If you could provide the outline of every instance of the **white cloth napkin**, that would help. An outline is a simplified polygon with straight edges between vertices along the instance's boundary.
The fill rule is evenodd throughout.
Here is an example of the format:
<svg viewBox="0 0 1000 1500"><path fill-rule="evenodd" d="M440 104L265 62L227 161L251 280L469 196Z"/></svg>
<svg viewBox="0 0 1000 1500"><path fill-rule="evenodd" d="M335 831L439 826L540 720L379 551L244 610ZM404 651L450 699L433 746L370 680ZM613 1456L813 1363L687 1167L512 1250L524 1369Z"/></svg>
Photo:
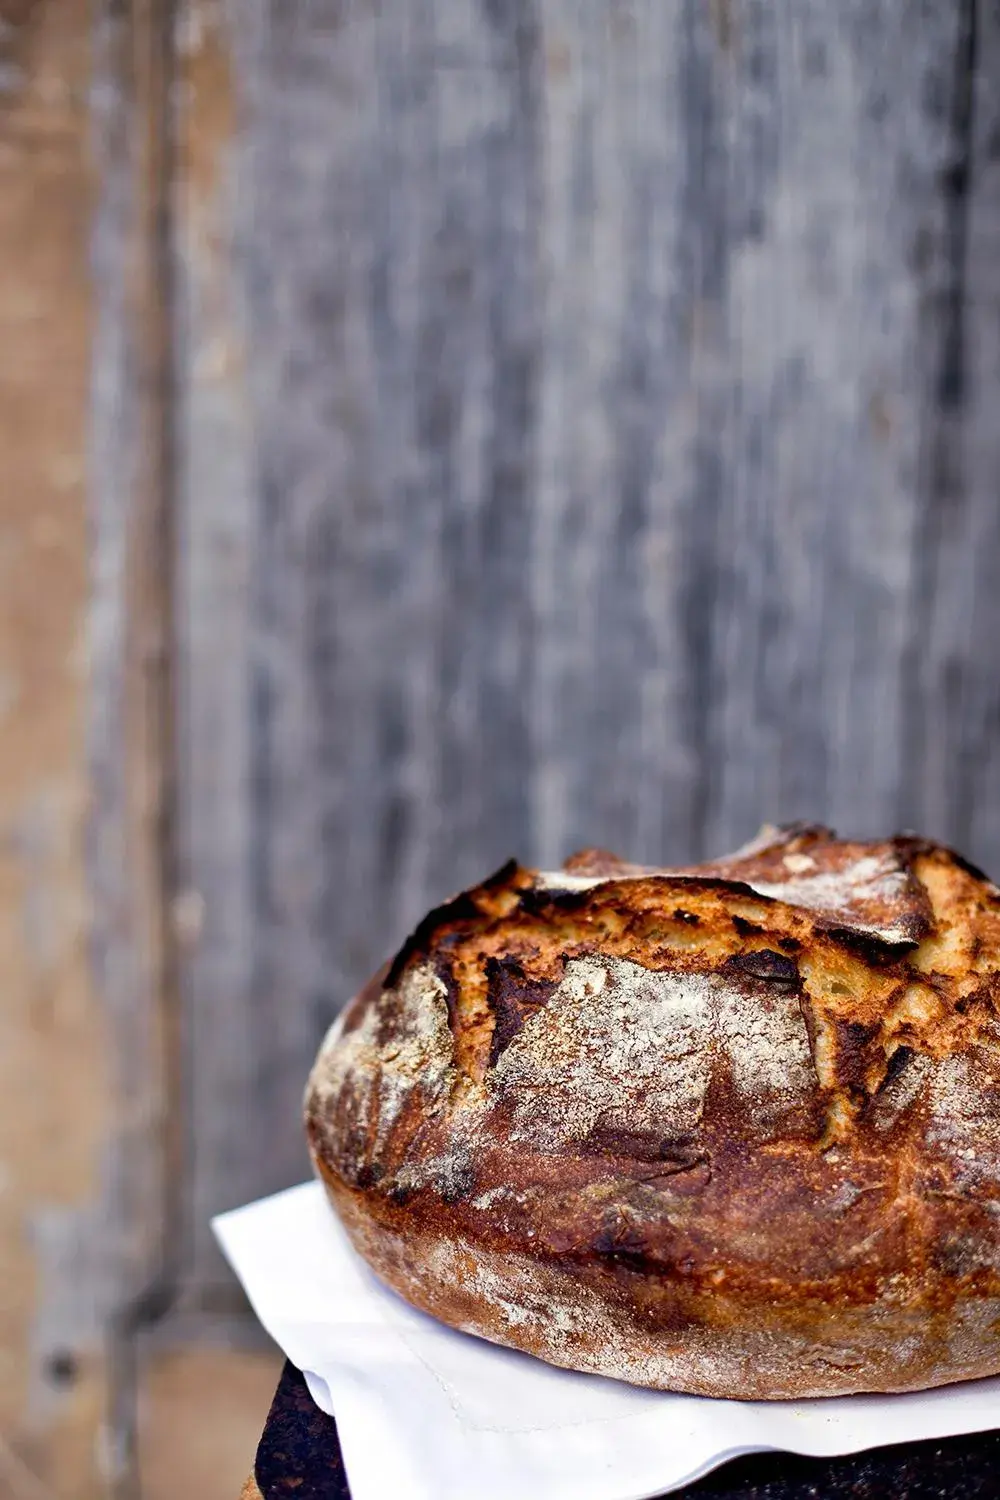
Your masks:
<svg viewBox="0 0 1000 1500"><path fill-rule="evenodd" d="M335 1416L353 1500L541 1500L646 1500L682 1485L735 1455L772 1448L813 1455L842 1454L884 1444L978 1431L1000 1425L1000 1377L916 1394L767 1403L715 1400L642 1390L605 1379L563 1371L452 1330L413 1309L379 1283L355 1255L319 1184L309 1183L215 1218L214 1231L264 1327L304 1375L319 1408Z"/></svg>

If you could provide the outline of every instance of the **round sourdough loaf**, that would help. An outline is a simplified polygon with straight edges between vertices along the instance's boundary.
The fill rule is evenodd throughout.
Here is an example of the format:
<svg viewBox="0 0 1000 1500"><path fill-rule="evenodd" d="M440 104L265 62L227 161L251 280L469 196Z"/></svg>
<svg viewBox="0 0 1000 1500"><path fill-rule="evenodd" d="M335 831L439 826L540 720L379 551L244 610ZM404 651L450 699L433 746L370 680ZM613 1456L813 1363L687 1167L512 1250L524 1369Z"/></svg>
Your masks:
<svg viewBox="0 0 1000 1500"><path fill-rule="evenodd" d="M770 828L734 856L684 871L636 867L596 851L577 856L558 874L509 867L431 913L331 1030L306 1090L306 1124L315 1165L356 1248L380 1277L409 1301L455 1327L561 1365L659 1388L737 1398L784 1398L914 1389L1000 1372L1000 890L951 851L911 836L874 844L842 841L823 827Z"/></svg>

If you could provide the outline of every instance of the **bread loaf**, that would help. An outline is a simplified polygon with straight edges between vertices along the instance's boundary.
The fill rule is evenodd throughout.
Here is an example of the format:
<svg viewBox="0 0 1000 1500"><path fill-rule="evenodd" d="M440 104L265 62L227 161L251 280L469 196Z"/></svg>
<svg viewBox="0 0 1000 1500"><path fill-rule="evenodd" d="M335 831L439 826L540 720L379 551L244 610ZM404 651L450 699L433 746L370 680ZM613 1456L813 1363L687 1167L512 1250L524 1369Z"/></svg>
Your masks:
<svg viewBox="0 0 1000 1500"><path fill-rule="evenodd" d="M314 1163L357 1250L401 1296L455 1327L562 1365L649 1386L730 1398L782 1398L914 1389L1000 1372L1000 890L950 850L910 836L873 844L843 841L823 827L771 828L730 858L679 871L641 867L592 851L553 874L510 866L431 913L331 1030L307 1086L306 1125Z"/></svg>

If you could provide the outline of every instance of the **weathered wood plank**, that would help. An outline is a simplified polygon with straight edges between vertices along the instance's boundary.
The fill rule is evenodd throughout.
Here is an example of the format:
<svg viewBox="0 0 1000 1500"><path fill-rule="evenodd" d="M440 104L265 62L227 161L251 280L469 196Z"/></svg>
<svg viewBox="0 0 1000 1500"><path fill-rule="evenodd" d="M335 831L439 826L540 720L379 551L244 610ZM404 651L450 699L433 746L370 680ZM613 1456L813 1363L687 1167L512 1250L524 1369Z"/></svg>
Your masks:
<svg viewBox="0 0 1000 1500"><path fill-rule="evenodd" d="M0 5L0 491L0 969L3 975L0 1045L0 1495L97 1500L101 1485L93 1454L105 1397L105 1373L92 1277L73 1288L63 1282L66 1257L94 1212L105 1123L104 1023L88 973L83 835L87 796L86 705L87 540L85 514L87 388L92 311L87 246L91 188L86 151L87 95L90 84L88 17L81 7Z"/></svg>
<svg viewBox="0 0 1000 1500"><path fill-rule="evenodd" d="M952 647L952 655L941 652L943 687L937 724L945 745L929 761L951 802L947 825L955 838L1000 879L1000 685L996 668L996 644L1000 637L1000 592L995 585L1000 548L1000 7L995 0L978 0L976 7L970 165L962 304L968 413L965 425L963 488L965 508L973 521L959 532L966 539L964 564L955 557L956 545L947 524L942 528L952 557L948 578L952 599L967 599L972 575L973 610L969 632ZM955 692L955 676L960 674L961 687ZM959 674L953 664L960 655Z"/></svg>
<svg viewBox="0 0 1000 1500"><path fill-rule="evenodd" d="M425 0L242 4L229 15L188 0L190 70L177 257L180 290L182 860L193 943L184 972L190 1032L195 1249L190 1288L211 1298L221 1270L204 1226L209 1212L302 1175L299 1091L322 1026L427 904L511 854L552 861L580 843L604 842L641 858L684 858L738 841L762 818L827 817L853 832L884 832L902 817L1000 860L1000 830L969 813L970 796L988 798L994 716L989 657L996 355L985 327L968 331L967 394L950 410L945 387L955 339L957 215L969 212L966 279L980 308L992 308L996 189L987 164L994 11L980 0L977 47L969 46L970 5L771 3ZM976 521L945 521L940 454L960 454L958 486ZM927 584L927 539L946 537ZM954 187L972 150L968 205ZM962 113L970 75L980 103Z"/></svg>
<svg viewBox="0 0 1000 1500"><path fill-rule="evenodd" d="M160 1357L143 1375L140 1446L143 1500L228 1500L236 1495L251 1463L283 1365L276 1351L251 1355L246 1350L208 1348L178 1350Z"/></svg>
<svg viewBox="0 0 1000 1500"><path fill-rule="evenodd" d="M950 211L948 251L935 312L942 331L935 369L937 406L928 416L926 463L930 478L921 516L920 547L912 612L912 653L907 681L909 743L914 752L904 783L904 819L952 840L996 876L1000 876L1000 689L995 664L996 642L1000 637L1000 601L994 580L1000 551L1000 90L1000 7L992 0L964 6L963 43L966 67L957 69L947 120L952 144L942 172Z"/></svg>
<svg viewBox="0 0 1000 1500"><path fill-rule="evenodd" d="M821 816L849 833L883 832L899 822L901 778L913 754L904 676L911 639L921 514L932 484L927 458L929 430L936 418L937 370L946 329L939 312L948 274L949 201L943 177L955 148L949 125L962 54L962 6L922 8L918 25L908 6L767 7L746 66L758 68L756 89L748 80L730 120L729 137L745 142L732 161L736 213L719 231L729 250L722 362L730 395L718 445L725 455L713 553L713 621L704 689L707 704L705 757L711 781L704 839L713 848L748 834L760 814L785 819ZM754 226L739 232L740 197Z"/></svg>
<svg viewBox="0 0 1000 1500"><path fill-rule="evenodd" d="M243 234L251 232L238 173L236 106L224 14L211 0L185 0L178 10L178 97L172 246L176 321L177 549L176 642L181 670L178 683L179 901L188 1056L196 1062L187 1081L188 1131L195 1150L188 1183L190 1225L202 1262L220 1270L207 1222L220 1203L220 1178L200 1170L202 1163L226 1163L225 1201L233 1205L254 1193L257 1117L255 1094L262 1065L259 1037L248 1015L254 948L251 794L253 714L250 654L252 619L250 576L256 527L253 472L254 450L248 387L250 352L243 326Z"/></svg>
<svg viewBox="0 0 1000 1500"><path fill-rule="evenodd" d="M552 864L581 843L631 848L640 858L693 849L700 835L702 772L691 718L698 715L696 636L703 626L683 601L699 606L698 559L683 543L684 532L712 520L699 501L695 446L702 392L690 364L692 326L700 315L702 279L713 274L699 238L705 220L692 211L709 150L719 151L691 111L706 81L691 70L698 16L686 6L575 7L569 2L546 11L544 105L546 181L540 235L546 264L536 512L531 552L535 638L532 704L537 750L534 811L541 859Z"/></svg>
<svg viewBox="0 0 1000 1500"><path fill-rule="evenodd" d="M91 760L90 875L95 978L110 1018L112 1122L98 1235L106 1283L102 1315L112 1389L103 1431L104 1482L116 1499L133 1500L139 1491L136 1445L139 1345L144 1329L164 1316L176 1294L186 1215L181 1018L178 1000L174 903L175 888L174 575L174 456L172 426L172 303L168 237L171 148L172 8L169 0L144 0L134 6L102 5L97 12L95 118L99 179L94 231L95 292L98 316L94 354L91 465L92 598L91 607Z"/></svg>

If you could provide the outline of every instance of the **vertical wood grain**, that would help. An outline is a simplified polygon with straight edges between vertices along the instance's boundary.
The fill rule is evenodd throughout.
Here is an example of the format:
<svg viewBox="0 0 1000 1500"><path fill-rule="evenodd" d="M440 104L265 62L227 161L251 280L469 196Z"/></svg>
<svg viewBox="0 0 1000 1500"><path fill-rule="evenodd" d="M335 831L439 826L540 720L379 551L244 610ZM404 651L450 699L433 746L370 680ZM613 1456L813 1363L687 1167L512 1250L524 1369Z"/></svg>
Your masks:
<svg viewBox="0 0 1000 1500"><path fill-rule="evenodd" d="M997 670L997 643L1000 639L1000 594L995 585L997 560L1000 555L1000 7L995 0L977 0L973 51L975 66L970 103L971 119L964 276L960 306L966 367L964 391L968 409L963 446L964 526L942 526L950 563L942 593L973 602L969 632L949 642L950 652L939 651L943 686L934 757L928 756L935 793L944 784L943 800L952 802L947 818L956 838L997 875L1000 870L1000 674Z"/></svg>
<svg viewBox="0 0 1000 1500"><path fill-rule="evenodd" d="M993 0L978 0L963 7L962 48L964 66L956 67L946 116L950 146L941 171L949 208L948 251L934 311L942 334L936 351L934 407L928 414L925 442L931 483L923 501L911 615L911 652L907 680L911 757L903 781L903 817L955 842L996 876L1000 868L1000 765L998 761L1000 686L996 665L1000 602L994 581L1000 546L1000 90L1000 9Z"/></svg>
<svg viewBox="0 0 1000 1500"><path fill-rule="evenodd" d="M111 1386L103 1448L109 1490L119 1500L139 1495L136 1416L142 1332L165 1315L175 1298L187 1206L181 1089L183 1085L175 935L174 774L174 487L171 266L169 259L171 148L172 9L169 0L145 0L131 7L109 4L98 11L97 142L100 177L94 248L99 325L95 357L91 487L93 553L91 766L92 798L90 867L96 980L112 1020L114 1133L109 1152L102 1241L111 1284L104 1314Z"/></svg>
<svg viewBox="0 0 1000 1500"><path fill-rule="evenodd" d="M67 1255L85 1240L100 1193L100 1153L107 1127L105 1023L89 975L86 946L87 902L83 849L87 796L85 743L87 644L86 422L92 310L87 260L92 184L86 150L87 100L91 79L87 14L78 7L0 2L0 573L0 1009L0 1495L97 1500L101 1485L94 1452L106 1391L95 1256L78 1254L76 1283L63 1278Z"/></svg>
<svg viewBox="0 0 1000 1500"><path fill-rule="evenodd" d="M229 1500L237 1494L253 1458L281 1372L282 1360L275 1352L250 1354L244 1349L203 1348L176 1349L162 1355L145 1371L141 1397L140 1447L143 1500Z"/></svg>
<svg viewBox="0 0 1000 1500"><path fill-rule="evenodd" d="M773 109L753 109L748 87L731 122L730 137L748 143L744 164L734 159L731 191L756 221L747 233L723 227L728 260L725 362L730 393L721 444L727 454L717 510L714 612L703 690L707 701L707 846L716 848L747 833L763 808L782 819L821 816L848 833L872 834L898 825L900 782L914 754L906 670L912 634L919 519L933 485L926 432L937 419L937 375L944 329L939 311L948 270L950 209L944 178L955 147L950 135L954 90L962 85L962 7L924 8L917 26L907 6L769 8L758 38L756 99L772 99Z"/></svg>
<svg viewBox="0 0 1000 1500"><path fill-rule="evenodd" d="M213 0L187 0L178 7L176 39L178 83L172 257L175 286L176 477L179 836L178 902L189 1069L184 1096L191 1155L187 1180L190 1234L184 1250L198 1259L202 1297L208 1280L229 1287L207 1225L221 1198L215 1164L227 1162L226 1201L232 1206L255 1193L257 1111L253 1102L263 1063L249 1002L254 950L250 816L253 725L250 664L251 616L250 576L257 519L253 496L254 439L248 392L250 353L244 327L246 237L254 232L245 204L238 149L239 118L225 13Z"/></svg>

